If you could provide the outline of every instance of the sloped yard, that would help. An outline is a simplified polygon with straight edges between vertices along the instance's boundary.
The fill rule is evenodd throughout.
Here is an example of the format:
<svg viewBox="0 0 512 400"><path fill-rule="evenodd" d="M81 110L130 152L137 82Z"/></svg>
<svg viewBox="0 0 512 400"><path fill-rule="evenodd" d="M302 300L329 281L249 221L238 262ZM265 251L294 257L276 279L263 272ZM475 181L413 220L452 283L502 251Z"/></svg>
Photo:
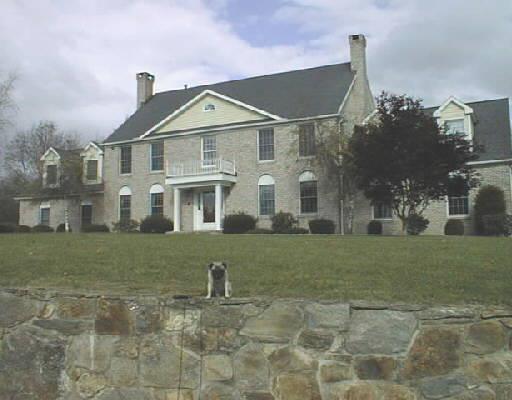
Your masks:
<svg viewBox="0 0 512 400"><path fill-rule="evenodd" d="M112 234L0 234L0 287L60 287L88 290L109 290L132 293L155 291L173 294L204 295L206 282L206 264L213 260L225 260L229 262L235 296L260 296L377 300L416 303L512 303L512 238L454 237L392 237L285 235L232 235L194 234L168 235Z"/></svg>

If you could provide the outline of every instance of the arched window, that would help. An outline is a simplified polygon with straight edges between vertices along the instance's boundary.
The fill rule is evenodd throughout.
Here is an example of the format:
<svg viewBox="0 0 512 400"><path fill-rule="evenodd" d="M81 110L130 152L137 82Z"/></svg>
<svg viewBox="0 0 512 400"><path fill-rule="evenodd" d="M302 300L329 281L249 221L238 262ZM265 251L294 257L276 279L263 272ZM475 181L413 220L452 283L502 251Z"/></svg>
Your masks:
<svg viewBox="0 0 512 400"><path fill-rule="evenodd" d="M163 216L164 194L164 188L158 184L154 184L150 189L150 211L151 215L158 215Z"/></svg>
<svg viewBox="0 0 512 400"><path fill-rule="evenodd" d="M268 175L263 175L259 178L258 185L259 209L259 215L274 215L275 211L275 182L272 176Z"/></svg>
<svg viewBox="0 0 512 400"><path fill-rule="evenodd" d="M125 186L120 189L119 196L119 219L122 224L128 223L131 219L131 198L132 194L131 189L127 186Z"/></svg>
<svg viewBox="0 0 512 400"><path fill-rule="evenodd" d="M299 176L300 196L300 214L317 213L318 209L317 179L313 172L309 171L305 171Z"/></svg>

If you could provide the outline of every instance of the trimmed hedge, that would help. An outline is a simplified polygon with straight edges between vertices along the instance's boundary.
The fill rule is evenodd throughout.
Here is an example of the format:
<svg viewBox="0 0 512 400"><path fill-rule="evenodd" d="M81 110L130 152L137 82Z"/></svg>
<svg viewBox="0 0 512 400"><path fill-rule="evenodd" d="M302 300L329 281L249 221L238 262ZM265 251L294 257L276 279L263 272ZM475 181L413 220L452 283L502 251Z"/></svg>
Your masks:
<svg viewBox="0 0 512 400"><path fill-rule="evenodd" d="M134 233L139 232L138 229L140 224L138 221L134 220L130 220L128 221L119 221L112 224L113 225L112 229L114 232L125 233Z"/></svg>
<svg viewBox="0 0 512 400"><path fill-rule="evenodd" d="M140 223L140 232L145 233L157 233L162 234L166 232L173 231L173 221L160 215L152 215L147 217Z"/></svg>
<svg viewBox="0 0 512 400"><path fill-rule="evenodd" d="M0 224L0 233L15 233L16 229L14 225L10 224Z"/></svg>
<svg viewBox="0 0 512 400"><path fill-rule="evenodd" d="M373 235L381 235L383 231L382 223L380 221L376 220L373 220L369 222L367 228L367 233Z"/></svg>
<svg viewBox="0 0 512 400"><path fill-rule="evenodd" d="M272 217L272 230L276 233L288 233L296 225L297 221L291 213L284 212L280 211Z"/></svg>
<svg viewBox="0 0 512 400"><path fill-rule="evenodd" d="M335 230L335 225L333 221L328 219L315 219L309 221L309 229L312 234L334 234Z"/></svg>
<svg viewBox="0 0 512 400"><path fill-rule="evenodd" d="M109 227L105 224L87 224L89 225L84 225L80 230L84 233L109 233L110 231Z"/></svg>
<svg viewBox="0 0 512 400"><path fill-rule="evenodd" d="M484 216L489 215L502 215L506 213L506 206L504 192L498 187L490 185L487 185L480 188L475 198L474 210L475 218L475 228L477 233L483 235L487 235L484 224ZM492 235L494 233L488 233Z"/></svg>
<svg viewBox="0 0 512 400"><path fill-rule="evenodd" d="M428 226L429 222L429 220L422 216L417 214L412 214L408 217L407 224L407 233L410 235L418 235L424 231Z"/></svg>
<svg viewBox="0 0 512 400"><path fill-rule="evenodd" d="M32 231L30 227L31 226L23 225L19 225L17 226L16 227L16 232L19 233L30 233Z"/></svg>
<svg viewBox="0 0 512 400"><path fill-rule="evenodd" d="M59 224L56 230L57 233L63 233L67 232L65 230L65 224L63 223L61 224ZM72 232L72 230L70 226L69 229L68 233Z"/></svg>
<svg viewBox="0 0 512 400"><path fill-rule="evenodd" d="M240 212L241 213L226 215L224 219L223 229L223 233L228 234L239 234L248 233L248 231L255 230L256 224L256 218L250 215Z"/></svg>
<svg viewBox="0 0 512 400"><path fill-rule="evenodd" d="M284 232L279 232L282 234L308 234L309 232L309 230L304 228L298 227L293 227L288 230Z"/></svg>
<svg viewBox="0 0 512 400"><path fill-rule="evenodd" d="M456 219L449 219L446 223L444 229L444 234L447 235L456 235L460 236L464 235L464 225L463 221Z"/></svg>
<svg viewBox="0 0 512 400"><path fill-rule="evenodd" d="M510 236L512 233L512 216L504 214L497 214L493 215L484 215L482 219L483 223L484 234L491 236Z"/></svg>
<svg viewBox="0 0 512 400"><path fill-rule="evenodd" d="M246 232L244 233L249 234L273 234L274 232L272 230L263 228L256 228Z"/></svg>
<svg viewBox="0 0 512 400"><path fill-rule="evenodd" d="M55 230L51 227L46 225L40 225L42 224L38 225L37 225L32 228L32 232L37 233L53 233L54 231Z"/></svg>

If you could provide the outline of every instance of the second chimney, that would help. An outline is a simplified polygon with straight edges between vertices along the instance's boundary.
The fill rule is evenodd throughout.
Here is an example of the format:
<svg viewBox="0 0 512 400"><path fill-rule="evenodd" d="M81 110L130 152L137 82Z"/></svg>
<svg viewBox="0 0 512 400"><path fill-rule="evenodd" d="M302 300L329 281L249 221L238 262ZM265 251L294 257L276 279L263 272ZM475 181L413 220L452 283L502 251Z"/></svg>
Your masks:
<svg viewBox="0 0 512 400"><path fill-rule="evenodd" d="M351 68L353 72L360 73L366 76L366 41L365 36L361 34L355 35L349 35L350 52Z"/></svg>
<svg viewBox="0 0 512 400"><path fill-rule="evenodd" d="M148 100L153 96L155 76L147 72L136 73L137 85L137 110Z"/></svg>

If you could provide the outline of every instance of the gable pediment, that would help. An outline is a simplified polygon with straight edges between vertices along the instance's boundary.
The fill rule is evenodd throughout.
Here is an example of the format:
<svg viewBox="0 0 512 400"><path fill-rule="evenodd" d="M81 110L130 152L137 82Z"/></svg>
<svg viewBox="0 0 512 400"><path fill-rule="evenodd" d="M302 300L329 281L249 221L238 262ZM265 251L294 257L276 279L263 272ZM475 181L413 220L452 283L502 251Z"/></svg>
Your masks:
<svg viewBox="0 0 512 400"><path fill-rule="evenodd" d="M216 126L272 119L278 120L282 118L239 101L212 91L206 90L172 113L166 118L148 131L142 136L144 137L153 133L159 134L167 132L189 130L204 128L210 126Z"/></svg>

